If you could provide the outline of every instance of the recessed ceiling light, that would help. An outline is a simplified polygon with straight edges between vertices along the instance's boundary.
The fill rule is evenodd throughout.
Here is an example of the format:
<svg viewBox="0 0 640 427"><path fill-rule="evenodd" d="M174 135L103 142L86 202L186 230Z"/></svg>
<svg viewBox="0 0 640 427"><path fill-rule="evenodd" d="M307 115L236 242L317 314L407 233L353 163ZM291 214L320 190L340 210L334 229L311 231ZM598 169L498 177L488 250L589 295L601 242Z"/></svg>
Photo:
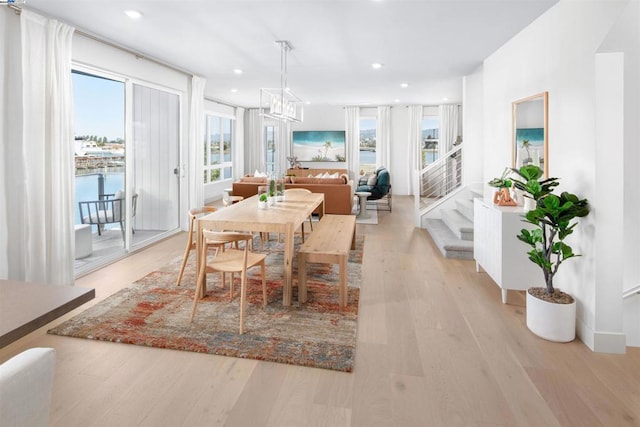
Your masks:
<svg viewBox="0 0 640 427"><path fill-rule="evenodd" d="M231 90L232 93L237 93L238 91L239 90L234 88L232 89Z"/></svg>
<svg viewBox="0 0 640 427"><path fill-rule="evenodd" d="M449 98L445 97L444 96L443 101L448 101L448 99Z"/></svg>
<svg viewBox="0 0 640 427"><path fill-rule="evenodd" d="M401 88L406 88L410 85L407 83L402 83L400 84Z"/></svg>
<svg viewBox="0 0 640 427"><path fill-rule="evenodd" d="M243 74L243 70L238 68L234 69L233 68L233 73L237 75L239 75Z"/></svg>
<svg viewBox="0 0 640 427"><path fill-rule="evenodd" d="M124 13L131 19L132 19L136 20L141 18L142 17L142 13L138 11L134 10L125 10Z"/></svg>
<svg viewBox="0 0 640 427"><path fill-rule="evenodd" d="M306 106L307 105L310 105L311 103L311 101L305 101Z"/></svg>
<svg viewBox="0 0 640 427"><path fill-rule="evenodd" d="M372 63L371 66L373 69L378 69L382 68L382 64L380 63Z"/></svg>
<svg viewBox="0 0 640 427"><path fill-rule="evenodd" d="M395 103L399 103L400 101L400 99L395 99L394 101Z"/></svg>

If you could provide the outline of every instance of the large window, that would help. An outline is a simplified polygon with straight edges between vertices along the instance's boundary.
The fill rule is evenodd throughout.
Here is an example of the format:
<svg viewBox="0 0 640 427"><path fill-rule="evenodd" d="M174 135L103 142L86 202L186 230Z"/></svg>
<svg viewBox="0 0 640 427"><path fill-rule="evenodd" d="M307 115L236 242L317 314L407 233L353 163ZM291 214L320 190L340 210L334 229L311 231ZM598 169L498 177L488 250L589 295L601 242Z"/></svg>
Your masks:
<svg viewBox="0 0 640 427"><path fill-rule="evenodd" d="M368 117L362 117L360 120L360 158L359 160L361 172L366 174L375 172L376 164L376 118Z"/></svg>
<svg viewBox="0 0 640 427"><path fill-rule="evenodd" d="M438 158L438 151L440 123L440 117L436 115L428 115L423 117L422 134L422 147L421 154L422 152L421 160L422 168L426 167L429 164L435 162Z"/></svg>
<svg viewBox="0 0 640 427"><path fill-rule="evenodd" d="M211 115L206 115L206 136L204 148L204 183L210 183L232 178L232 153L231 155L233 136L232 132L233 126L233 119Z"/></svg>

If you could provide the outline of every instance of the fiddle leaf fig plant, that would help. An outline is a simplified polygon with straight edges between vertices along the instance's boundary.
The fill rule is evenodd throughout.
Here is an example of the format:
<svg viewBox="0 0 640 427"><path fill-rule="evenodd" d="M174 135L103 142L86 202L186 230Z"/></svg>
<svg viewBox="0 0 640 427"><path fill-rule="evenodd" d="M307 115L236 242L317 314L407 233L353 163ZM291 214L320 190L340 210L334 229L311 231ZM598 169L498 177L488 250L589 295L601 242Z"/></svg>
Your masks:
<svg viewBox="0 0 640 427"><path fill-rule="evenodd" d="M511 171L517 175L517 177L513 179L513 185L519 190L523 191L525 196L537 201L542 198L551 193L555 187L559 185L558 178L550 178L542 179L544 173L542 169L535 165L526 165L519 168L511 168Z"/></svg>
<svg viewBox="0 0 640 427"><path fill-rule="evenodd" d="M542 269L546 285L545 293L551 296L554 292L553 279L559 267L564 261L580 255L574 253L572 248L565 242L565 238L572 234L574 229L577 225L576 218L588 216L590 210L587 199L581 199L573 193L563 192L558 196L549 192L545 193L550 184L549 183L538 186L527 184L527 188L534 190L533 194L537 195L536 202L536 208L527 212L523 221L536 226L534 230L522 229L517 238L531 247L528 258ZM554 187L559 184L554 177L555 182Z"/></svg>

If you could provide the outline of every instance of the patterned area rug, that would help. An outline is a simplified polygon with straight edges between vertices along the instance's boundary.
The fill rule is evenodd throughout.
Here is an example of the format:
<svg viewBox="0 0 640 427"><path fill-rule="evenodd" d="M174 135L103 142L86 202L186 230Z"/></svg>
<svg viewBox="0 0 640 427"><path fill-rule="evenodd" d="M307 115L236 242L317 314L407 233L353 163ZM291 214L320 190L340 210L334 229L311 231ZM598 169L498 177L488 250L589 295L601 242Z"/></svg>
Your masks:
<svg viewBox="0 0 640 427"><path fill-rule="evenodd" d="M52 334L91 339L262 360L351 372L354 365L362 255L364 236L358 236L356 250L351 251L348 266L348 306L342 310L338 305L338 267L319 264L308 264L308 301L304 304L297 303L297 279L293 284L293 302L291 307L282 307L282 278L283 274L282 245L272 238L266 245L263 250L268 253L267 266L268 305L263 310L260 272L260 267L249 270L245 334L239 335L239 305L240 279L236 278L233 299L229 295L229 286L223 289L219 274L210 274L207 279L207 295L198 304L194 323L188 323L195 289L195 253L191 256L180 287L175 286L181 258L176 259L164 269L153 272L64 323L48 331ZM294 278L298 276L294 260Z"/></svg>

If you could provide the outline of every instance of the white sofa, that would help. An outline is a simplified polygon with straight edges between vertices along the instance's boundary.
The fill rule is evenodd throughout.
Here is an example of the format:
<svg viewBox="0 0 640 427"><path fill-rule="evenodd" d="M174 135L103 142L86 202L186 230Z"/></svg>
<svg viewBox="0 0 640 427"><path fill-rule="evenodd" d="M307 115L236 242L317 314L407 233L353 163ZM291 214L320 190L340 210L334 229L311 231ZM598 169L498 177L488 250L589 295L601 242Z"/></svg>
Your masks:
<svg viewBox="0 0 640 427"><path fill-rule="evenodd" d="M31 348L17 355L0 365L0 426L5 427L44 426L48 425L55 365L55 350L51 348Z"/></svg>

